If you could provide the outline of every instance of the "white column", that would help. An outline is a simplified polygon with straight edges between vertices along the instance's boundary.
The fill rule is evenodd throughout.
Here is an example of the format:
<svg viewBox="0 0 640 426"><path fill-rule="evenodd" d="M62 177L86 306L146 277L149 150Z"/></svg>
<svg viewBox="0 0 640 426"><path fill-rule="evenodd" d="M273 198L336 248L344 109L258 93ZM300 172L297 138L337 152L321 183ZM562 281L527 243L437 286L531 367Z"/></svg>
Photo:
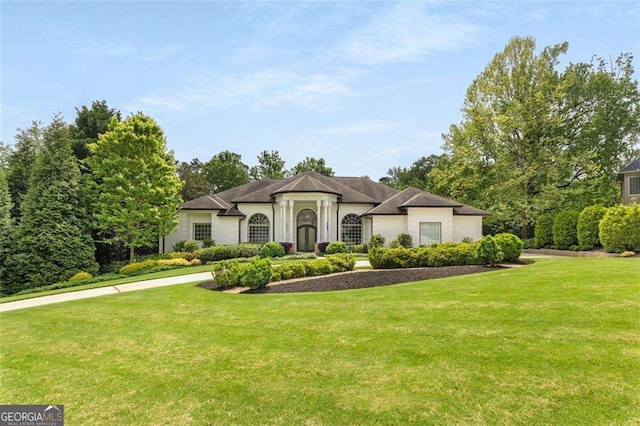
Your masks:
<svg viewBox="0 0 640 426"><path fill-rule="evenodd" d="M322 224L323 224L322 218L323 220L322 207L322 200L317 200L317 227L318 231L316 237L316 242L321 242L325 240L323 238L324 232Z"/></svg>
<svg viewBox="0 0 640 426"><path fill-rule="evenodd" d="M214 240L214 217L215 213L211 213L211 221L210 219L211 224L211 228L210 237L213 242Z"/></svg>
<svg viewBox="0 0 640 426"><path fill-rule="evenodd" d="M328 207L327 222L328 236L327 241L330 241L331 239L331 233L332 227L331 229L331 224L332 210L331 212L332 203L330 200L328 203L327 209ZM336 239L338 238L336 235Z"/></svg>
<svg viewBox="0 0 640 426"><path fill-rule="evenodd" d="M281 201L280 204L281 228L280 226L280 241L282 242L286 242L286 201Z"/></svg>
<svg viewBox="0 0 640 426"><path fill-rule="evenodd" d="M294 210L294 200L289 200L289 242L295 242L294 225L294 220L293 216Z"/></svg>

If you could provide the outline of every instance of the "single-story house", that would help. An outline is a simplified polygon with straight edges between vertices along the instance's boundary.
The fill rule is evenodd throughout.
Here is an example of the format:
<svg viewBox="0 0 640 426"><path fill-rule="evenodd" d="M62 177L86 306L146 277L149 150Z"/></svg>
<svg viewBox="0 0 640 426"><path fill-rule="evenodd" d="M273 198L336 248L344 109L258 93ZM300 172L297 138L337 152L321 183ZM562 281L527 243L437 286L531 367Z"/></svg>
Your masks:
<svg viewBox="0 0 640 426"><path fill-rule="evenodd" d="M640 157L637 158L618 173L618 178L621 182L621 190L622 204L630 205L633 202L640 203Z"/></svg>
<svg viewBox="0 0 640 426"><path fill-rule="evenodd" d="M319 242L343 241L349 245L368 243L373 234L381 234L388 242L402 232L410 234L415 245L439 242L461 241L466 238L477 240L482 237L482 218L490 214L482 210L414 188L399 190L364 177L329 177L310 171L285 179L263 179L183 203L179 211L177 229L160 240L160 252L170 252L174 244L182 240L191 239L201 242L209 238L219 244L278 241L292 243L293 250L301 252L315 251Z"/></svg>

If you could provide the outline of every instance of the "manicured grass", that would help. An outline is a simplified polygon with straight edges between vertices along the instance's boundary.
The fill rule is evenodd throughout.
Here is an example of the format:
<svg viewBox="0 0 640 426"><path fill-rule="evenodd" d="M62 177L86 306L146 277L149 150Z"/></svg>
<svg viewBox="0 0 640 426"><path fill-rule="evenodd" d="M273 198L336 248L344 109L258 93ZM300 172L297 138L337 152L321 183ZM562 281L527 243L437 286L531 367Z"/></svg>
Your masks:
<svg viewBox="0 0 640 426"><path fill-rule="evenodd" d="M0 332L1 366L0 403L64 404L68 424L616 424L637 424L640 420L640 264L637 259L555 258L537 260L533 265L473 275L376 288L328 293L261 295L231 295L201 289L189 284L160 288L2 313Z"/></svg>

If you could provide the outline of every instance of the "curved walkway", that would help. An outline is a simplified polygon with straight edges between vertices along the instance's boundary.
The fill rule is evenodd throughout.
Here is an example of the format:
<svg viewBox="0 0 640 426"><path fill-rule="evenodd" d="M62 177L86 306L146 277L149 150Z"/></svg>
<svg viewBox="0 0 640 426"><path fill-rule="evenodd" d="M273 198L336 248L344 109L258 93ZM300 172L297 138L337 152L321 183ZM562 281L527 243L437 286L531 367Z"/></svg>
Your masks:
<svg viewBox="0 0 640 426"><path fill-rule="evenodd" d="M148 280L86 290L82 290L39 297L0 304L0 312L8 311L69 301L125 292L134 291L179 284L209 280L213 278L211 272L200 273Z"/></svg>

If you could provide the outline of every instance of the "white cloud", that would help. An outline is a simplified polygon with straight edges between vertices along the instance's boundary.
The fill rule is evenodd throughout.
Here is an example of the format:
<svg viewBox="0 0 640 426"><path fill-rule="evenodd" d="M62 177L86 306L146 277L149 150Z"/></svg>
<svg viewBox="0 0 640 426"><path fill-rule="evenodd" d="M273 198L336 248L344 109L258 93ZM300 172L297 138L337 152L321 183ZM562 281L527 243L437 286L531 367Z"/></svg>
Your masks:
<svg viewBox="0 0 640 426"><path fill-rule="evenodd" d="M313 73L307 73L278 68L272 68L234 76L222 76L216 75L199 77L181 87L163 89L153 94L136 98L126 109L133 110L160 109L181 110L203 107L220 107L241 104L253 108L273 107L283 104L295 104L315 110L324 110L337 108L341 99L346 96L353 96L354 92L348 86L357 73L347 69Z"/></svg>
<svg viewBox="0 0 640 426"><path fill-rule="evenodd" d="M422 3L401 3L396 5L390 10L374 16L372 20L354 32L344 45L342 49L352 61L367 64L413 62L440 51L455 50L474 43L481 28L461 18L448 15L441 15L429 12L429 5Z"/></svg>

